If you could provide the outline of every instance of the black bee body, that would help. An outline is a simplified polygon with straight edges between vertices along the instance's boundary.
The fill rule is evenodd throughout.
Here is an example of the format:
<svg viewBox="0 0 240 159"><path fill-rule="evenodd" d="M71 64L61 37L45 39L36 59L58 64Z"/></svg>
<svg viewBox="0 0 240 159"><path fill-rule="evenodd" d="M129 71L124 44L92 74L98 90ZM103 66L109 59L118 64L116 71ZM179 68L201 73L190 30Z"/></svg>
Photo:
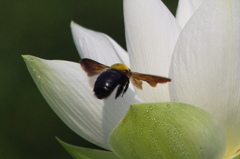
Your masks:
<svg viewBox="0 0 240 159"><path fill-rule="evenodd" d="M94 86L94 90L95 96L99 99L105 98L109 96L118 85L118 87L117 92L115 98L116 99L121 93L123 97L123 95L126 91L128 89L129 83L129 78L125 75L116 70L112 69L110 69L101 73L98 77L96 81Z"/></svg>

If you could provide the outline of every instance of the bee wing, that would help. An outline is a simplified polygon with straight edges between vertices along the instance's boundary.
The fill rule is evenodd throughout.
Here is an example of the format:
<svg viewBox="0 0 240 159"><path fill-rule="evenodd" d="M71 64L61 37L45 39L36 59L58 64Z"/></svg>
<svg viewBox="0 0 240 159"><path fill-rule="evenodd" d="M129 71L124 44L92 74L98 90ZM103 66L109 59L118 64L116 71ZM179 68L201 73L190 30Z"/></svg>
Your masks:
<svg viewBox="0 0 240 159"><path fill-rule="evenodd" d="M147 83L153 87L157 87L155 86L159 83L163 83L170 82L171 80L171 79L164 77L152 75L137 73L138 72L133 72L131 73L131 77L130 79L133 85L137 87L138 89L142 89L142 81L146 81Z"/></svg>
<svg viewBox="0 0 240 159"><path fill-rule="evenodd" d="M80 64L83 69L87 74L89 76L93 76L99 74L103 72L110 67L105 65L104 65L95 61L90 59L85 58L81 60L80 59Z"/></svg>
<svg viewBox="0 0 240 159"><path fill-rule="evenodd" d="M141 90L142 90L142 81L137 78L136 78L132 76L130 78L131 83L136 87Z"/></svg>

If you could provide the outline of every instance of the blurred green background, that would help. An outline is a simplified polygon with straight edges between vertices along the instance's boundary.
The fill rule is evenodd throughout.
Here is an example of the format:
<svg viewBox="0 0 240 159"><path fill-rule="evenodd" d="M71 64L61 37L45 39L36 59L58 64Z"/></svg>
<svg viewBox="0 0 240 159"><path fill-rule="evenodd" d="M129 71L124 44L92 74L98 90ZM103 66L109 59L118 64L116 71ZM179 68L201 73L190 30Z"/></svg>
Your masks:
<svg viewBox="0 0 240 159"><path fill-rule="evenodd" d="M0 110L0 159L69 159L71 158L55 139L55 135L66 142L80 146L98 148L86 141L69 129L55 114L44 100L31 78L21 57L22 54L28 54L40 57L46 59L58 59L78 62L80 59L73 42L70 27L70 21L72 20L81 25L94 30L106 33L118 42L122 46L126 48L125 44L124 27L122 4L122 0L115 1L111 0L53 0L49 1L29 0L0 0ZM177 4L177 0L165 0L165 3L174 14Z"/></svg>

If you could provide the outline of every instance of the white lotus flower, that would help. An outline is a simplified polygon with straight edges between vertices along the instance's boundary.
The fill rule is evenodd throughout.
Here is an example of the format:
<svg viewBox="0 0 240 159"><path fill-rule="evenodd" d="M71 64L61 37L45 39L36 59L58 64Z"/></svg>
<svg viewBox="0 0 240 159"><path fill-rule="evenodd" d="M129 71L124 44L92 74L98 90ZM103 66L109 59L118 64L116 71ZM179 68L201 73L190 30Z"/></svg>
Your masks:
<svg viewBox="0 0 240 159"><path fill-rule="evenodd" d="M82 27L72 22L71 27L75 43L80 54L81 58L90 58L107 65L111 65L115 63L120 62L131 66L131 70L138 72L159 75L169 77L173 80L170 84L159 85L155 88L152 88L146 84L143 85L143 91L135 90L132 86L122 98L114 99L115 92L108 98L104 100L99 100L94 97L92 91L92 85L93 79L89 79L86 74L80 67L78 63L62 61L49 61L36 58L25 58L28 67L40 91L53 109L68 126L81 136L95 144L107 149L109 149L108 142L109 135L126 112L130 104L144 102L164 102L169 101L182 102L194 105L210 113L215 119L219 121L224 130L226 141L226 147L225 158L230 158L240 153L240 59L240 0L210 0L202 2L201 0L180 0L177 15L178 22L175 18L160 0L124 0L124 10L126 37L128 54L113 40L105 34L99 33Z"/></svg>

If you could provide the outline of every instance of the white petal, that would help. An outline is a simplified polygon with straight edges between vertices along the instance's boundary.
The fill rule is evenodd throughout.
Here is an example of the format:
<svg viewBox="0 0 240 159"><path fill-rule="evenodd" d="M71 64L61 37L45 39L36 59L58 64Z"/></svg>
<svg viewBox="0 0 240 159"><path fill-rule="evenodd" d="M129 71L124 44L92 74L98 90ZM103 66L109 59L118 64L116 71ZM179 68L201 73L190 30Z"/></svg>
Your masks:
<svg viewBox="0 0 240 159"><path fill-rule="evenodd" d="M221 123L225 131L227 146L226 154L229 155L237 151L240 147L240 81L240 0L210 0L202 5L194 16L185 27L180 36L176 46L171 65L170 76L174 80L170 85L171 100L183 102L198 106L210 113Z"/></svg>
<svg viewBox="0 0 240 159"><path fill-rule="evenodd" d="M169 68L173 50L174 47L181 28L176 20L170 12L163 3L159 0L124 0L124 12L126 32L126 38L128 51L130 58L130 62L132 70L138 72L163 76L168 76L169 72ZM159 85L155 88L152 88L145 83L143 91L137 91L138 95L143 99L148 102L167 101L170 99L168 89L168 84L163 85Z"/></svg>
<svg viewBox="0 0 240 159"><path fill-rule="evenodd" d="M186 26L185 25L194 13L199 7L203 2L205 0L179 0L177 11L176 18L181 26L182 27Z"/></svg>
<svg viewBox="0 0 240 159"><path fill-rule="evenodd" d="M195 10L192 4L191 0L179 0L176 16L176 18L178 21L181 27L183 28L187 22L193 14L195 11Z"/></svg>
<svg viewBox="0 0 240 159"><path fill-rule="evenodd" d="M71 28L74 41L81 58L90 58L97 61L107 65L111 65L115 63L123 63L129 66L129 59L128 55L124 49L120 46L112 39L108 36L102 33L87 29L73 22L71 22Z"/></svg>
<svg viewBox="0 0 240 159"><path fill-rule="evenodd" d="M45 60L31 56L23 56L29 71L43 96L48 103L56 113L71 129L84 138L95 144L104 148L108 149L108 136L120 120L125 114L130 104L140 102L136 98L134 93L130 88L126 93L123 98L119 97L116 101L114 97L110 97L106 100L99 100L93 95L92 88L89 83L89 79L78 63L56 60Z"/></svg>
<svg viewBox="0 0 240 159"><path fill-rule="evenodd" d="M191 2L195 10L196 10L202 5L205 0L191 0Z"/></svg>

